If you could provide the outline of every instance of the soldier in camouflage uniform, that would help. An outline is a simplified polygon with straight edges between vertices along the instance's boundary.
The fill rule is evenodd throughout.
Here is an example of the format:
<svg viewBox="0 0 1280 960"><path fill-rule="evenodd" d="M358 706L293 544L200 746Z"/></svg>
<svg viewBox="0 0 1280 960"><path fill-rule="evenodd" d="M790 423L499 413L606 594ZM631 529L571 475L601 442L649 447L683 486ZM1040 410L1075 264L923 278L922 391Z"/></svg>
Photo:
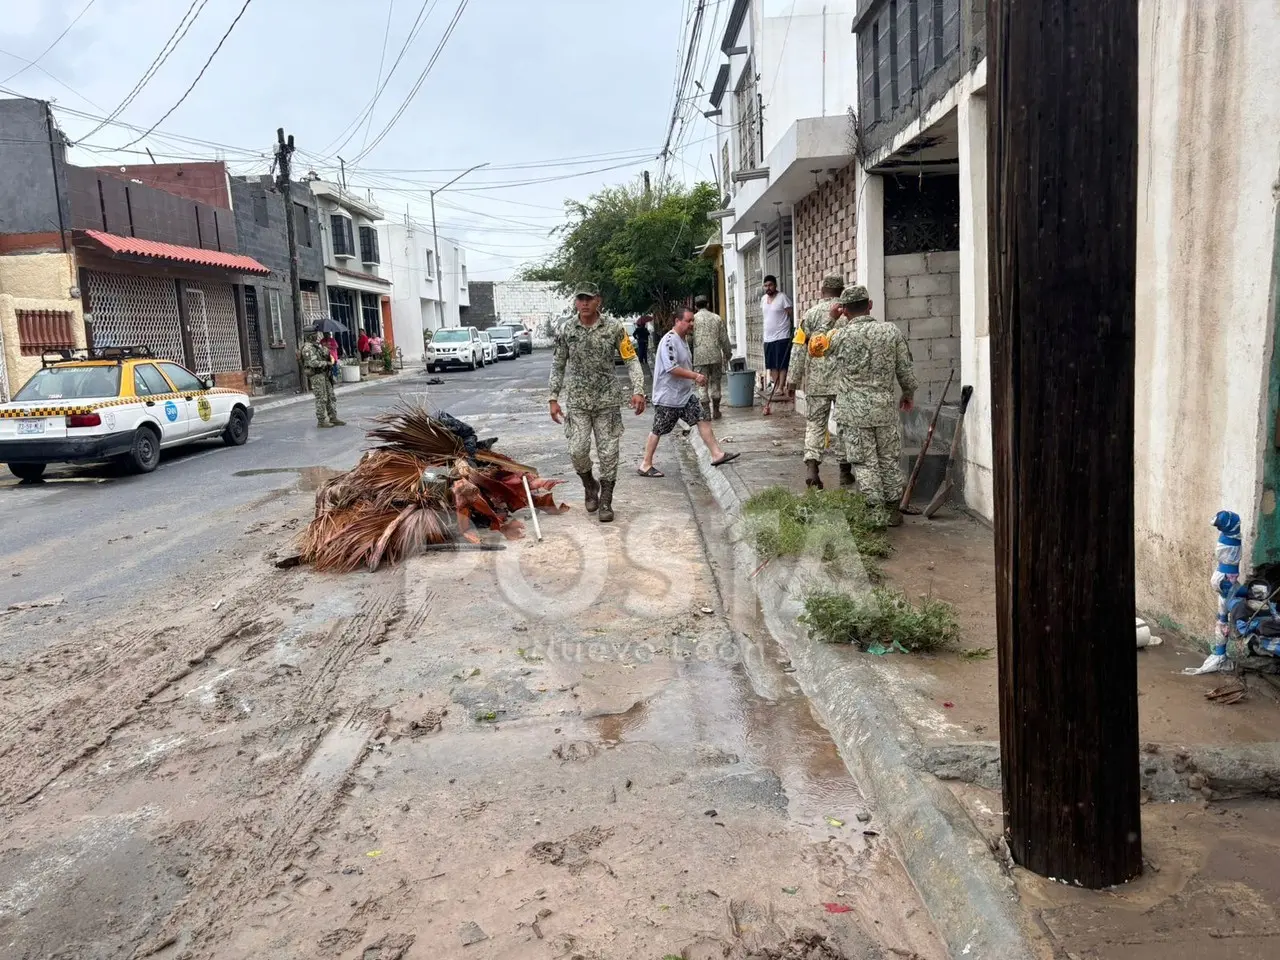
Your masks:
<svg viewBox="0 0 1280 960"><path fill-rule="evenodd" d="M617 385L613 371L615 354L620 354L627 366L632 394L630 404L638 416L645 411L644 375L627 330L621 322L600 317L600 291L592 284L580 284L575 291L576 317L568 319L556 332L549 396L550 414L555 423L565 423L571 459L584 487L586 511L597 512L602 523L614 521L612 499L618 469L620 440L623 428ZM598 481L592 473L591 442L594 435L601 473ZM558 402L562 392L567 393L567 417Z"/></svg>
<svg viewBox="0 0 1280 960"><path fill-rule="evenodd" d="M899 503L904 488L900 466L902 442L898 409L910 412L918 385L908 345L897 325L870 315L872 304L865 286L856 285L845 290L833 312L839 312L845 325L830 335L825 357L837 367L840 384L835 417L857 473L858 483L871 505L882 505L893 527L903 523ZM900 401L895 388L895 380L901 391Z"/></svg>
<svg viewBox="0 0 1280 960"><path fill-rule="evenodd" d="M336 398L332 381L332 372L333 360L328 349L321 343L322 332L318 326L313 328L303 346L301 353L301 360L307 383L314 396L317 423L320 428L344 426L345 422L337 417Z"/></svg>
<svg viewBox="0 0 1280 960"><path fill-rule="evenodd" d="M709 309L709 299L705 296L698 296L694 302L697 309L694 328L690 338L690 344L695 373L703 374L707 381L699 386L699 399L704 416L710 419L721 419L720 406L725 369L732 356L732 348L725 320Z"/></svg>
<svg viewBox="0 0 1280 960"><path fill-rule="evenodd" d="M792 379L802 382L807 406L804 458L807 471L806 486L824 489L818 469L823 459L830 418L834 409L839 386L839 376L831 359L811 355L806 346L813 337L827 334L845 322L843 317L832 319L832 311L844 288L843 277L833 274L825 277L822 284L822 298L804 314L799 322L793 343L798 347L799 362ZM837 454L841 486L852 486L855 479L838 429L831 443Z"/></svg>

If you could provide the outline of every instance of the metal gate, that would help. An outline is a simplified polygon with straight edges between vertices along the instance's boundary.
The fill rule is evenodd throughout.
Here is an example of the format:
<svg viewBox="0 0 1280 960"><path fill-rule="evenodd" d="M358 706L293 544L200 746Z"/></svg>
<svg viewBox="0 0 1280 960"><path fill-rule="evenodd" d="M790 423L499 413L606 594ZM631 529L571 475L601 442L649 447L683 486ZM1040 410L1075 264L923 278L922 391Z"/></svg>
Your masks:
<svg viewBox="0 0 1280 960"><path fill-rule="evenodd" d="M127 274L86 271L91 313L93 317L92 334L94 347L147 345L159 357L179 363L185 363L180 316L176 291L173 280Z"/></svg>
<svg viewBox="0 0 1280 960"><path fill-rule="evenodd" d="M263 376L264 370L258 300L256 288L252 286L245 286L244 290L247 332L250 352L250 371L259 376Z"/></svg>
<svg viewBox="0 0 1280 960"><path fill-rule="evenodd" d="M763 314L761 304L763 293L763 279L760 244L756 240L749 249L743 251L744 309L746 321L746 351L748 368L759 372L759 378L763 378L765 367L763 349Z"/></svg>
<svg viewBox="0 0 1280 960"><path fill-rule="evenodd" d="M202 377L221 372L239 372L245 369L241 348L233 288L230 284L205 283L198 286L189 283L186 288L186 300L194 357L194 371Z"/></svg>

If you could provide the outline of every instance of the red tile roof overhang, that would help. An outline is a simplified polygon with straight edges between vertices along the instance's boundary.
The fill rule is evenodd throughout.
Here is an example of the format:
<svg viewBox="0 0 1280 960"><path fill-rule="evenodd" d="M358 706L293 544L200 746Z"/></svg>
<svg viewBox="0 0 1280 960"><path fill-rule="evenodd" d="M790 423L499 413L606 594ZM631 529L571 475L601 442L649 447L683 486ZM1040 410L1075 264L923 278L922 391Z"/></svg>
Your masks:
<svg viewBox="0 0 1280 960"><path fill-rule="evenodd" d="M91 246L98 248L112 255L143 258L149 260L222 270L242 274L269 275L272 271L251 257L218 251L183 246L115 235L95 230L74 231L76 240L87 240Z"/></svg>

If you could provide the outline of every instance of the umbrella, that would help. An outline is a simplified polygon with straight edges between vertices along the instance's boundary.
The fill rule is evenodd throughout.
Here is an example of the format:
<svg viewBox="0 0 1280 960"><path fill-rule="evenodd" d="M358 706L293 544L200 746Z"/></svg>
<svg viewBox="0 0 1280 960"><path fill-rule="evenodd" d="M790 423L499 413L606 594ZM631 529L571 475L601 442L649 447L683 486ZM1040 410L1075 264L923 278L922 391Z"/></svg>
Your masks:
<svg viewBox="0 0 1280 960"><path fill-rule="evenodd" d="M345 333L349 332L347 326L342 323L331 318L326 318L317 319L312 326L312 330L329 333Z"/></svg>

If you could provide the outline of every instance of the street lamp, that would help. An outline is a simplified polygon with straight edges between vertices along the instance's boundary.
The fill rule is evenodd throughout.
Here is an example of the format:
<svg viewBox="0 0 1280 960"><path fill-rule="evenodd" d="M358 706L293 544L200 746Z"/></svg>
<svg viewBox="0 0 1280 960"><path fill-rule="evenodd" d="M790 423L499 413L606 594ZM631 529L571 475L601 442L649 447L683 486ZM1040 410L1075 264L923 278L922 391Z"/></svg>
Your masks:
<svg viewBox="0 0 1280 960"><path fill-rule="evenodd" d="M433 232L433 245L436 264L441 326L443 326L444 320L443 314L444 290L443 286L444 276L443 264L440 257L434 198L436 194L442 192L469 174L476 170L489 166L489 161L474 166L464 171L438 189L429 191L430 198Z"/></svg>

